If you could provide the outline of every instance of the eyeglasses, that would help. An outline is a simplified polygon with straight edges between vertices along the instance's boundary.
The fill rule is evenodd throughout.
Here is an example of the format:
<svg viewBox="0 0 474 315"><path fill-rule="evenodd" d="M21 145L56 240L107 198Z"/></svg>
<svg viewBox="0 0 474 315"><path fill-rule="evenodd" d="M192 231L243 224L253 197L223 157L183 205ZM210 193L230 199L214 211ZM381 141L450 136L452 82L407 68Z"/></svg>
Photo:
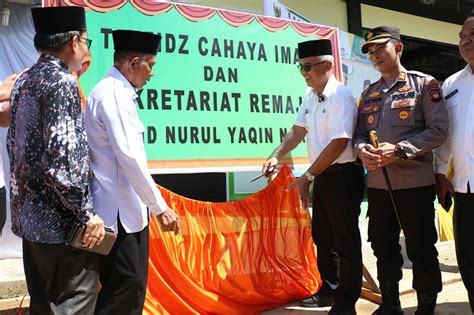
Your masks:
<svg viewBox="0 0 474 315"><path fill-rule="evenodd" d="M90 49L92 42L92 40L87 38L81 37L77 37L84 40L85 42L86 47L89 49Z"/></svg>
<svg viewBox="0 0 474 315"><path fill-rule="evenodd" d="M301 65L303 64L298 64L297 67L300 72L309 72L313 66L315 66L323 63L327 61L328 60L326 60L312 64L307 64Z"/></svg>

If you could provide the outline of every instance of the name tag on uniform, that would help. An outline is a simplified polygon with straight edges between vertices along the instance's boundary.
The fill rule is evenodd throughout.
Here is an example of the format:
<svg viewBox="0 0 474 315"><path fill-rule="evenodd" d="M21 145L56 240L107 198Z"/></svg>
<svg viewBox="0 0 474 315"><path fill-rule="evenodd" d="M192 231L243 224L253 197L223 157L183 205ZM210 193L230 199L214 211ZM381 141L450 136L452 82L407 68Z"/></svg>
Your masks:
<svg viewBox="0 0 474 315"><path fill-rule="evenodd" d="M392 109L408 107L414 107L416 103L416 99L412 98L410 99L406 99L396 100L392 101L391 106Z"/></svg>
<svg viewBox="0 0 474 315"><path fill-rule="evenodd" d="M458 89L455 89L455 90L451 92L447 95L445 96L445 100L447 100L452 97L459 92Z"/></svg>
<svg viewBox="0 0 474 315"><path fill-rule="evenodd" d="M380 107L380 104L367 104L362 108L362 112L365 113L375 112L379 111Z"/></svg>

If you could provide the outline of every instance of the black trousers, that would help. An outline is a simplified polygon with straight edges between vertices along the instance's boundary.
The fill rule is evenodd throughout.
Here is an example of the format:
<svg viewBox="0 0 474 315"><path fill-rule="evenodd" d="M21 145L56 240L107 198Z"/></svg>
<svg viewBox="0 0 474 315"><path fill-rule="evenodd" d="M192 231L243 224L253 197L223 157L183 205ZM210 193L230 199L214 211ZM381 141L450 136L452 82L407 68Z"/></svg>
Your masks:
<svg viewBox="0 0 474 315"><path fill-rule="evenodd" d="M108 256L100 256L100 282L102 286L100 290L95 311L95 314L113 315L122 315L142 314L145 298L147 284L148 270L148 260L149 226L145 227L142 231L135 233L126 233L119 219L118 222L118 236L115 244Z"/></svg>
<svg viewBox="0 0 474 315"><path fill-rule="evenodd" d="M434 221L435 215L434 209L435 185L422 187L394 190L393 192L404 234L408 258L413 262L413 288L421 293L433 294L441 291L442 287L441 276L438 259L438 253L434 245L438 239ZM380 189L368 188L369 213L369 237L374 254L377 258L378 279L380 283L395 283L402 279L402 271L403 259L399 242L400 228L391 203L388 191Z"/></svg>
<svg viewBox="0 0 474 315"><path fill-rule="evenodd" d="M474 247L472 243L474 239L474 193L457 193L456 191L455 196L454 221L454 232L457 258L458 264L463 281L468 293L471 309L474 314Z"/></svg>
<svg viewBox="0 0 474 315"><path fill-rule="evenodd" d="M364 188L363 168L353 163L345 164L336 164L332 166L322 174L316 177L313 190L313 209L312 236L317 248L318 268L321 274L322 279L339 285L336 291L336 303L353 306L360 295L362 279L362 266L361 243L358 221Z"/></svg>
<svg viewBox="0 0 474 315"><path fill-rule="evenodd" d="M29 313L42 315L49 314L72 315L81 314L88 315L93 313L97 297L99 285L98 255L90 252L79 250L63 244L44 244L23 240L23 263L30 300Z"/></svg>

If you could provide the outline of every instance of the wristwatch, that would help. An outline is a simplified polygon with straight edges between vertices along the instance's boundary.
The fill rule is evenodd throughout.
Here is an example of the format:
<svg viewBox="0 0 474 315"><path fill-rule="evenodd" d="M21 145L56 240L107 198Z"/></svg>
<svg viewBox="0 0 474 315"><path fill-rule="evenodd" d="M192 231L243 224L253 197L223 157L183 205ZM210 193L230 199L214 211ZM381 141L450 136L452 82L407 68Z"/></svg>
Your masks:
<svg viewBox="0 0 474 315"><path fill-rule="evenodd" d="M395 148L395 154L397 158L406 160L408 157L405 150L399 145L397 144Z"/></svg>
<svg viewBox="0 0 474 315"><path fill-rule="evenodd" d="M315 175L314 175L308 171L303 174L307 177L307 178L309 182L310 182L314 181L315 177Z"/></svg>

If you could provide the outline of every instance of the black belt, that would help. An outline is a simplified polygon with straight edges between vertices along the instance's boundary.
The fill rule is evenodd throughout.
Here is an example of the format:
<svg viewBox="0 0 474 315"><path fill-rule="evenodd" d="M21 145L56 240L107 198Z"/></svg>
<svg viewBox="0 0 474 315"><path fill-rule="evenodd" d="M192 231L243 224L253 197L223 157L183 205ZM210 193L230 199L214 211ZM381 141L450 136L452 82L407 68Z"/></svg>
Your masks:
<svg viewBox="0 0 474 315"><path fill-rule="evenodd" d="M351 167L355 164L353 162L350 162L346 163L338 164L338 163L330 165L329 167L320 174L318 176L329 174L336 173L340 172L349 167Z"/></svg>

